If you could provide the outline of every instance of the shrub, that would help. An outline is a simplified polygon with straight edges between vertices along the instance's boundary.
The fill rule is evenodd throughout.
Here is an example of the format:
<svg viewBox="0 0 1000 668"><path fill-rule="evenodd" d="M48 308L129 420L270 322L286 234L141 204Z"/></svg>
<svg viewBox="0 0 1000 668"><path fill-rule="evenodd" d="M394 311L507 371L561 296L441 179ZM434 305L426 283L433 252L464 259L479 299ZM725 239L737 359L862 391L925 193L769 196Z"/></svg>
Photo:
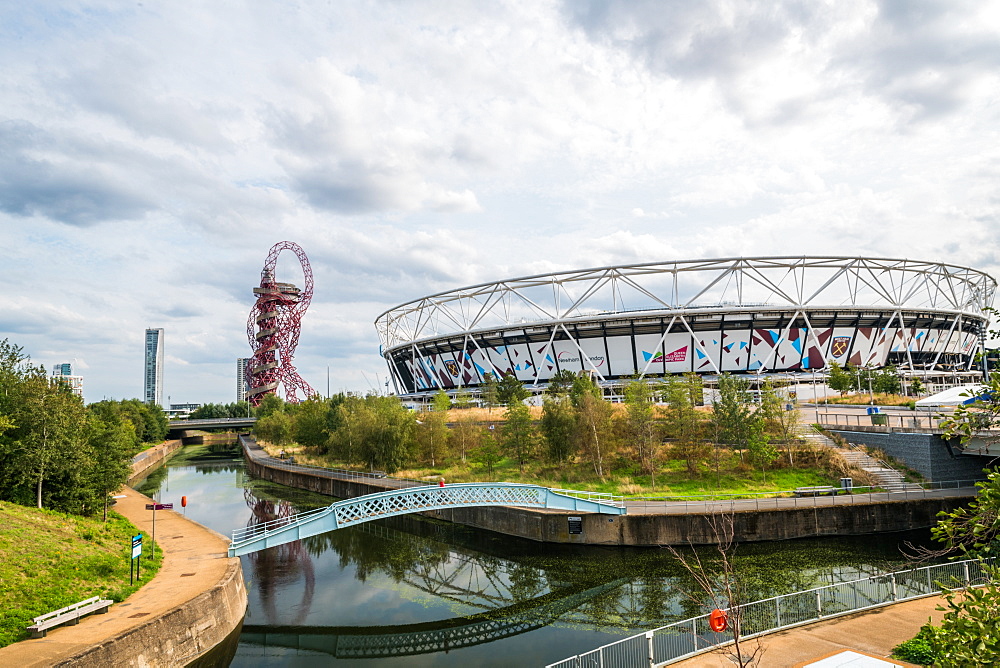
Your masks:
<svg viewBox="0 0 1000 668"><path fill-rule="evenodd" d="M931 666L937 661L938 657L931 644L932 639L939 629L928 624L923 626L915 637L896 646L893 650L892 656L898 659L923 666Z"/></svg>

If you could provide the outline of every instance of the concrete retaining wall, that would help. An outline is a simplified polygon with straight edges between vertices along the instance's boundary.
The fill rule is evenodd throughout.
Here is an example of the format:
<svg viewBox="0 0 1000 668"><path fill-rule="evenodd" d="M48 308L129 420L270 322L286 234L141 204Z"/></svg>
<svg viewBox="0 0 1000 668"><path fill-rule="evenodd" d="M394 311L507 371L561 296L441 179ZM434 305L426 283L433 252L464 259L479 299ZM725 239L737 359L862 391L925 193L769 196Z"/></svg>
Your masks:
<svg viewBox="0 0 1000 668"><path fill-rule="evenodd" d="M233 559L227 568L224 576L214 587L193 599L137 627L110 638L98 645L56 664L58 666L124 666L142 668L153 666L184 666L191 663L223 641L241 626L246 611L247 597L239 559Z"/></svg>
<svg viewBox="0 0 1000 668"><path fill-rule="evenodd" d="M937 434L870 431L866 429L852 430L834 430L829 430L851 443L861 444L881 450L891 457L920 473L925 479L936 481L985 480L983 470L993 458L972 455L960 454L957 449L949 449L947 442Z"/></svg>
<svg viewBox="0 0 1000 668"><path fill-rule="evenodd" d="M700 514L674 515L636 514L613 516L511 507L476 507L428 511L421 514L438 519L542 542L631 546L653 546L695 544L713 544L717 541L711 526L712 515ZM938 512L953 510L969 499L931 498L914 500L733 513L736 540L751 542L834 535L860 535L909 530L934 526ZM248 472L259 478L340 498L349 498L392 489L377 479L355 480L337 479L309 469L269 466L269 459L256 443L243 445ZM568 521L569 516L582 517L584 531L580 534L569 534Z"/></svg>
<svg viewBox="0 0 1000 668"><path fill-rule="evenodd" d="M180 449L183 445L182 440L169 440L141 452L133 457L132 474L127 483L130 487L137 480L144 476L147 472L160 465L167 459Z"/></svg>

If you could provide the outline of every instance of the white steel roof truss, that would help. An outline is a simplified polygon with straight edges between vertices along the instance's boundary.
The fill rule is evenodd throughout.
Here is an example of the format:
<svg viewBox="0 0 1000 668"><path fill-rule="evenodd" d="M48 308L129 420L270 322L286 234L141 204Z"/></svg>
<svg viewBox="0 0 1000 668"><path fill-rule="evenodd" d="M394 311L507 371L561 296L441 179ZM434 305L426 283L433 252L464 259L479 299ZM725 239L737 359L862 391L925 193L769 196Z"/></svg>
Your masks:
<svg viewBox="0 0 1000 668"><path fill-rule="evenodd" d="M921 273L914 273L910 278L908 282L910 283L909 289L903 295L902 293L899 300L900 304L905 304L909 302L909 300L918 294L927 282L929 277L925 274Z"/></svg>
<svg viewBox="0 0 1000 668"><path fill-rule="evenodd" d="M874 271L873 267L865 267L860 271L856 272L857 280L868 287L877 295L890 304L895 305L891 293L887 293L884 286ZM871 278L871 282L865 278L865 272Z"/></svg>
<svg viewBox="0 0 1000 668"><path fill-rule="evenodd" d="M770 289L772 293L784 299L789 304L797 304L796 299L790 296L769 278L761 272L758 268L753 268L751 272L742 272L751 279L763 287Z"/></svg>
<svg viewBox="0 0 1000 668"><path fill-rule="evenodd" d="M812 325L807 312L803 310L801 312L804 320L807 326L808 335L812 338L813 342L818 350L822 350L822 345L819 341L814 328ZM823 365L822 369L826 369L829 365L825 354L823 357ZM808 350L806 347L805 353L807 356Z"/></svg>
<svg viewBox="0 0 1000 668"><path fill-rule="evenodd" d="M692 337L692 344L699 349L705 354L716 373L717 374L722 374L712 357L698 342L698 338L694 333L683 315L680 316L680 320Z"/></svg>
<svg viewBox="0 0 1000 668"><path fill-rule="evenodd" d="M607 275L600 278L595 279L593 283L585 290L584 294L580 297L564 312L559 315L563 318L570 317L571 312L576 311L579 313L579 307L599 289L608 283L609 279Z"/></svg>
<svg viewBox="0 0 1000 668"><path fill-rule="evenodd" d="M672 308L670 303L665 302L647 289L628 277L622 276L620 280L628 285L632 286L636 291L650 298L650 299L668 309Z"/></svg>
<svg viewBox="0 0 1000 668"><path fill-rule="evenodd" d="M564 323L559 323L559 327L565 332L568 338L575 346L581 357L581 361L585 360L594 372L602 381L606 381L606 377L594 366L589 357L585 352L575 337L569 332Z"/></svg>
<svg viewBox="0 0 1000 668"><path fill-rule="evenodd" d="M949 289L948 291L952 298L952 304L957 310L962 308L961 302L956 291L952 276L949 272L946 276L946 283Z"/></svg>
<svg viewBox="0 0 1000 668"><path fill-rule="evenodd" d="M662 348L664 342L666 337L671 330L674 323L677 319L678 316L674 315L671 319L660 338L657 344L657 348ZM640 374L640 378L643 378L648 370L649 366L652 364L652 360L656 358L654 354L646 362L645 366Z"/></svg>
<svg viewBox="0 0 1000 668"><path fill-rule="evenodd" d="M536 315L541 315L544 319L550 319L556 317L555 313L551 312L518 291L514 290L514 294L523 302L535 311Z"/></svg>
<svg viewBox="0 0 1000 668"><path fill-rule="evenodd" d="M499 372L496 368L487 352L483 350L483 349L474 338L467 334L473 345L482 353L484 358L489 365L495 378L499 378L500 376Z"/></svg>
<svg viewBox="0 0 1000 668"><path fill-rule="evenodd" d="M836 282L838 278L846 275L851 265L845 265L840 267L836 273L828 279L803 302L803 304L808 304L812 302L828 287Z"/></svg>
<svg viewBox="0 0 1000 668"><path fill-rule="evenodd" d="M956 316L949 330L948 339L943 344L939 346L939 349L931 366L932 368L937 366L941 356L950 341L951 335L952 337L956 327L960 320L960 316Z"/></svg>
<svg viewBox="0 0 1000 668"><path fill-rule="evenodd" d="M684 306L689 307L695 304L697 299L707 292L720 281L731 273L738 270L738 268L740 263L738 259L735 263L734 261L731 266L722 270L709 284L685 303Z"/></svg>
<svg viewBox="0 0 1000 668"><path fill-rule="evenodd" d="M554 339L558 329L557 327L552 327L552 332L550 336L546 347L551 351ZM536 387L538 384L540 379L540 375L537 371L538 371L538 366L536 362L535 367L536 371L535 376L535 379L531 386ZM529 352L530 355L530 349Z"/></svg>
<svg viewBox="0 0 1000 668"><path fill-rule="evenodd" d="M903 338L909 369L913 371L913 361L910 351L911 339L908 335L907 329L903 319L901 310L895 310L887 323L885 330L889 330L891 327L893 318L896 318L900 332L903 334ZM891 342L887 354L891 352Z"/></svg>
<svg viewBox="0 0 1000 668"><path fill-rule="evenodd" d="M500 289L500 285L495 285L493 289L484 301L483 301L479 310L475 317L471 320L466 329L471 330L476 328L484 316L492 310L493 306L499 299L498 295Z"/></svg>
<svg viewBox="0 0 1000 668"><path fill-rule="evenodd" d="M776 360L780 344L787 339L791 328L794 323L796 318L800 315L801 311L796 310L785 327L779 339L775 344L771 352L770 359L772 363ZM771 364L770 368L774 368L774 364Z"/></svg>
<svg viewBox="0 0 1000 668"><path fill-rule="evenodd" d="M586 316L587 305L593 303L598 311L609 307L593 298L610 282L612 312L620 313L634 307L630 300L636 296L642 311L648 298L653 306L667 310L704 307L698 302L724 282L720 302L728 303L734 286L739 306L755 296L747 293L747 277L776 298L784 299L802 310L819 298L840 283L847 288L844 298L823 299L824 303L880 308L884 299L897 310L950 308L980 318L984 307L991 306L997 287L996 281L982 272L958 266L897 259L823 257L730 258L713 260L648 263L550 274L474 286L427 297L397 306L379 316L375 325L386 349L435 335L441 330L453 328L464 331L514 325L519 314L532 314L539 319L554 320L561 318ZM694 296L681 300L681 273L694 275L703 274L708 283L689 282ZM526 289L550 286L553 304L539 301ZM823 276L820 287L811 288L809 268L834 271L833 276ZM574 299L568 288L575 282L585 282L583 294ZM657 279L652 288L640 277L663 277L668 283ZM795 288L784 288L789 273ZM773 277L774 270L785 270L781 278ZM484 323L489 318L501 321L496 325ZM518 303L526 309L514 311ZM512 291L520 301L514 303Z"/></svg>
<svg viewBox="0 0 1000 668"><path fill-rule="evenodd" d="M440 384L437 378L436 374L429 373L425 364L423 355L421 355L416 343L412 343L411 348L412 360L418 360L421 368L426 376L430 376L434 383L434 385L441 389Z"/></svg>

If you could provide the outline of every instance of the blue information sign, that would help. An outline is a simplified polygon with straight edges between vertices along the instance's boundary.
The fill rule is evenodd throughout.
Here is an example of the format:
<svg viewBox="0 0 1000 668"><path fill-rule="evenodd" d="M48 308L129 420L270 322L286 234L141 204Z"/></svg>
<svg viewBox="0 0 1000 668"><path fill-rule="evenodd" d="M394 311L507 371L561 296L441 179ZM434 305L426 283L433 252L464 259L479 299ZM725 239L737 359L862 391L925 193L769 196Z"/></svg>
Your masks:
<svg viewBox="0 0 1000 668"><path fill-rule="evenodd" d="M142 551L142 534L132 537L132 559L136 559L141 555Z"/></svg>

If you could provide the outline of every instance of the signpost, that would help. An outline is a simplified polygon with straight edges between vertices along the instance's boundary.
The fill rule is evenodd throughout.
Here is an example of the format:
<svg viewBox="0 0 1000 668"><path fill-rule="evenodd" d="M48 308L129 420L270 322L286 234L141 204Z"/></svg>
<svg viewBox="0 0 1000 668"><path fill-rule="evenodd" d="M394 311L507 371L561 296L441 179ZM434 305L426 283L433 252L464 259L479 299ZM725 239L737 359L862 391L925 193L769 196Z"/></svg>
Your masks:
<svg viewBox="0 0 1000 668"><path fill-rule="evenodd" d="M151 546L150 558L155 557L155 524L156 510L173 509L173 503L153 503L151 504L145 504L145 509L153 511L152 519Z"/></svg>

